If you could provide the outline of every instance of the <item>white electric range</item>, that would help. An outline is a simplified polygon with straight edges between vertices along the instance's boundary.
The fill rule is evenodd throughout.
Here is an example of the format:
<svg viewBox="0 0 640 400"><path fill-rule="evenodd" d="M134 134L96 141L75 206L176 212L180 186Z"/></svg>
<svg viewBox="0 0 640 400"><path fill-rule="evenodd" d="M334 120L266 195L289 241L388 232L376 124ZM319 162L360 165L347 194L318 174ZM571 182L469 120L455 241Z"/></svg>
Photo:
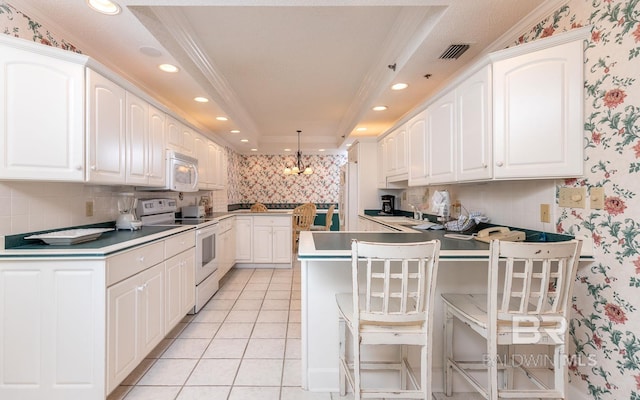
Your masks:
<svg viewBox="0 0 640 400"><path fill-rule="evenodd" d="M209 300L219 288L219 278L216 273L218 267L216 257L216 246L218 223L216 219L204 217L198 218L176 218L177 202L173 199L144 199L138 201L137 214L143 225L195 225L196 244L195 249L195 298L195 306L192 313L197 313Z"/></svg>

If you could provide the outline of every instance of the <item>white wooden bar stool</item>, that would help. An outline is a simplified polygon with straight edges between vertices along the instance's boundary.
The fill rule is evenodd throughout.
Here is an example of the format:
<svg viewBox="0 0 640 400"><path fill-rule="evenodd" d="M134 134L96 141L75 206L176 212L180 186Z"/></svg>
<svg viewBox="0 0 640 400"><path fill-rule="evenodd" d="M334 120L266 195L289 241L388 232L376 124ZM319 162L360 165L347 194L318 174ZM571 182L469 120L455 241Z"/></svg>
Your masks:
<svg viewBox="0 0 640 400"><path fill-rule="evenodd" d="M576 275L582 242L578 240L548 243L506 242L495 240L490 244L490 253L487 294L443 294L445 318L444 378L445 394L451 397L453 389L453 373L457 372L486 399L494 400L504 398L537 399L542 398L567 399L568 371L567 357L569 312L571 308L572 288ZM453 326L454 318L461 321L486 340L486 346L480 359L472 361L463 361L455 359L453 342L454 338ZM479 370L486 371L486 385L482 384L478 379ZM530 353L536 346L545 346L542 353ZM500 291L499 280L504 280ZM548 355L553 348L553 356Z"/></svg>
<svg viewBox="0 0 640 400"><path fill-rule="evenodd" d="M436 280L438 268L440 241L412 243L373 243L354 240L352 244L352 270L353 292L336 295L339 314L340 356L340 394L345 396L347 381L353 391L355 400L363 398L403 398L431 400L431 358L432 326ZM397 387L363 387L361 373L366 370L393 371ZM387 361L362 361L371 359L372 354L363 354L360 348L364 345L398 345L400 350L399 360ZM420 367L419 381L408 361L408 345L421 346ZM347 347L350 347L351 359L347 356ZM353 340L348 343L347 330ZM360 281L365 282L361 290Z"/></svg>

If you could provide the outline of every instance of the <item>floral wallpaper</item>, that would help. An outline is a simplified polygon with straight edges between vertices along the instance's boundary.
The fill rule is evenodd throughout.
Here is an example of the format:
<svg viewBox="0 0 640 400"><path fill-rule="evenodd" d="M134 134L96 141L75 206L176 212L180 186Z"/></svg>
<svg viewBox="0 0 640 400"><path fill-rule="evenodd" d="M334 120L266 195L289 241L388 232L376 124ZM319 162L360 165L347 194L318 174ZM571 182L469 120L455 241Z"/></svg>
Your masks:
<svg viewBox="0 0 640 400"><path fill-rule="evenodd" d="M591 37L585 44L584 128L585 132L585 177L564 181L563 186L603 187L606 195L604 209L557 209L556 232L592 237L595 249L595 261L590 268L580 270L574 291L574 316L569 328L576 360L592 360L595 354L595 362L575 363L570 367L572 384L593 399L640 399L640 254L640 202L637 195L640 190L640 57L640 0L570 0L567 4L518 39L519 44L578 27L592 25Z"/></svg>
<svg viewBox="0 0 640 400"><path fill-rule="evenodd" d="M53 33L46 29L38 22L34 20L25 14L4 1L0 0L0 27L3 27L3 33L9 35L16 37L30 40L54 47L60 48L78 53L82 53L74 45L68 42L64 38L57 39Z"/></svg>
<svg viewBox="0 0 640 400"><path fill-rule="evenodd" d="M240 155L229 151L228 155L229 169L229 204L251 204L255 202L283 204L297 204L305 202L322 203L337 203L339 192L339 167L347 162L346 155L303 155L302 161L306 165L312 167L315 172L311 175L284 175L283 171L286 164L291 164L294 160L294 156L268 155Z"/></svg>

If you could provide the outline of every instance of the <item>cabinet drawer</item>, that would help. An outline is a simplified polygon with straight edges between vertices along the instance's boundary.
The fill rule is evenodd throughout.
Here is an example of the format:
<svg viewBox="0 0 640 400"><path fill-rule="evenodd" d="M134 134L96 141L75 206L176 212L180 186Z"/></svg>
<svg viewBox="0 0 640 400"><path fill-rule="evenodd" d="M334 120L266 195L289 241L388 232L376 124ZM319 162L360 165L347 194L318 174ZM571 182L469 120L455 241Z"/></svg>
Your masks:
<svg viewBox="0 0 640 400"><path fill-rule="evenodd" d="M232 216L231 218L227 218L220 221L219 224L219 233L221 233L227 231L231 229L234 223L234 219Z"/></svg>
<svg viewBox="0 0 640 400"><path fill-rule="evenodd" d="M165 259L169 258L190 248L195 246L195 231L190 231L169 238L165 240Z"/></svg>
<svg viewBox="0 0 640 400"><path fill-rule="evenodd" d="M129 251L109 257L107 260L106 272L107 278L107 287L122 280L161 262L164 260L164 242L159 242L139 247Z"/></svg>
<svg viewBox="0 0 640 400"><path fill-rule="evenodd" d="M291 215L285 216L277 216L279 217L271 216L255 216L253 222L255 227L256 226L291 226Z"/></svg>

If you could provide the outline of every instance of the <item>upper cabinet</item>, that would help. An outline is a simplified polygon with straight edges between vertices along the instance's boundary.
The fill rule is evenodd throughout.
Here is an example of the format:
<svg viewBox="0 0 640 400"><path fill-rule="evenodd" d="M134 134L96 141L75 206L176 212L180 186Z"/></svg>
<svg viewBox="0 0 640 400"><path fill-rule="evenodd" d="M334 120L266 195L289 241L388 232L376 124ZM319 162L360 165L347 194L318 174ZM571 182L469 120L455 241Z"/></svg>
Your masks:
<svg viewBox="0 0 640 400"><path fill-rule="evenodd" d="M499 60L493 63L493 90L494 112L493 128L494 142L494 178L500 179L580 176L583 172L583 86L583 40L571 42Z"/></svg>
<svg viewBox="0 0 640 400"><path fill-rule="evenodd" d="M493 53L483 63L479 63L460 77L421 112L379 141L379 153L383 155L381 166L386 175L378 173L379 187L383 187L383 175L388 186L390 174L397 173L400 159L398 132L408 132L408 182L410 186L501 179L536 179L581 176L583 171L583 41L589 30L579 29L570 32Z"/></svg>
<svg viewBox="0 0 640 400"><path fill-rule="evenodd" d="M87 69L87 162L88 166L87 173L87 180L92 183L111 184L125 184L126 136L126 91L120 86L91 69Z"/></svg>
<svg viewBox="0 0 640 400"><path fill-rule="evenodd" d="M455 181L455 163L456 121L455 92L449 92L432 104L427 108L426 119L427 154L426 159L428 167L428 179L429 183L447 183Z"/></svg>
<svg viewBox="0 0 640 400"><path fill-rule="evenodd" d="M180 153L196 157L196 139L198 135L191 129L174 118L169 116L166 123L167 137L167 148Z"/></svg>
<svg viewBox="0 0 640 400"><path fill-rule="evenodd" d="M77 63L55 58L23 49L3 45L0 54L0 179L27 179L61 181L84 181L84 66Z"/></svg>
<svg viewBox="0 0 640 400"><path fill-rule="evenodd" d="M487 65L467 78L455 89L456 97L457 144L456 149L456 181L486 180L492 178L492 144L491 65Z"/></svg>

